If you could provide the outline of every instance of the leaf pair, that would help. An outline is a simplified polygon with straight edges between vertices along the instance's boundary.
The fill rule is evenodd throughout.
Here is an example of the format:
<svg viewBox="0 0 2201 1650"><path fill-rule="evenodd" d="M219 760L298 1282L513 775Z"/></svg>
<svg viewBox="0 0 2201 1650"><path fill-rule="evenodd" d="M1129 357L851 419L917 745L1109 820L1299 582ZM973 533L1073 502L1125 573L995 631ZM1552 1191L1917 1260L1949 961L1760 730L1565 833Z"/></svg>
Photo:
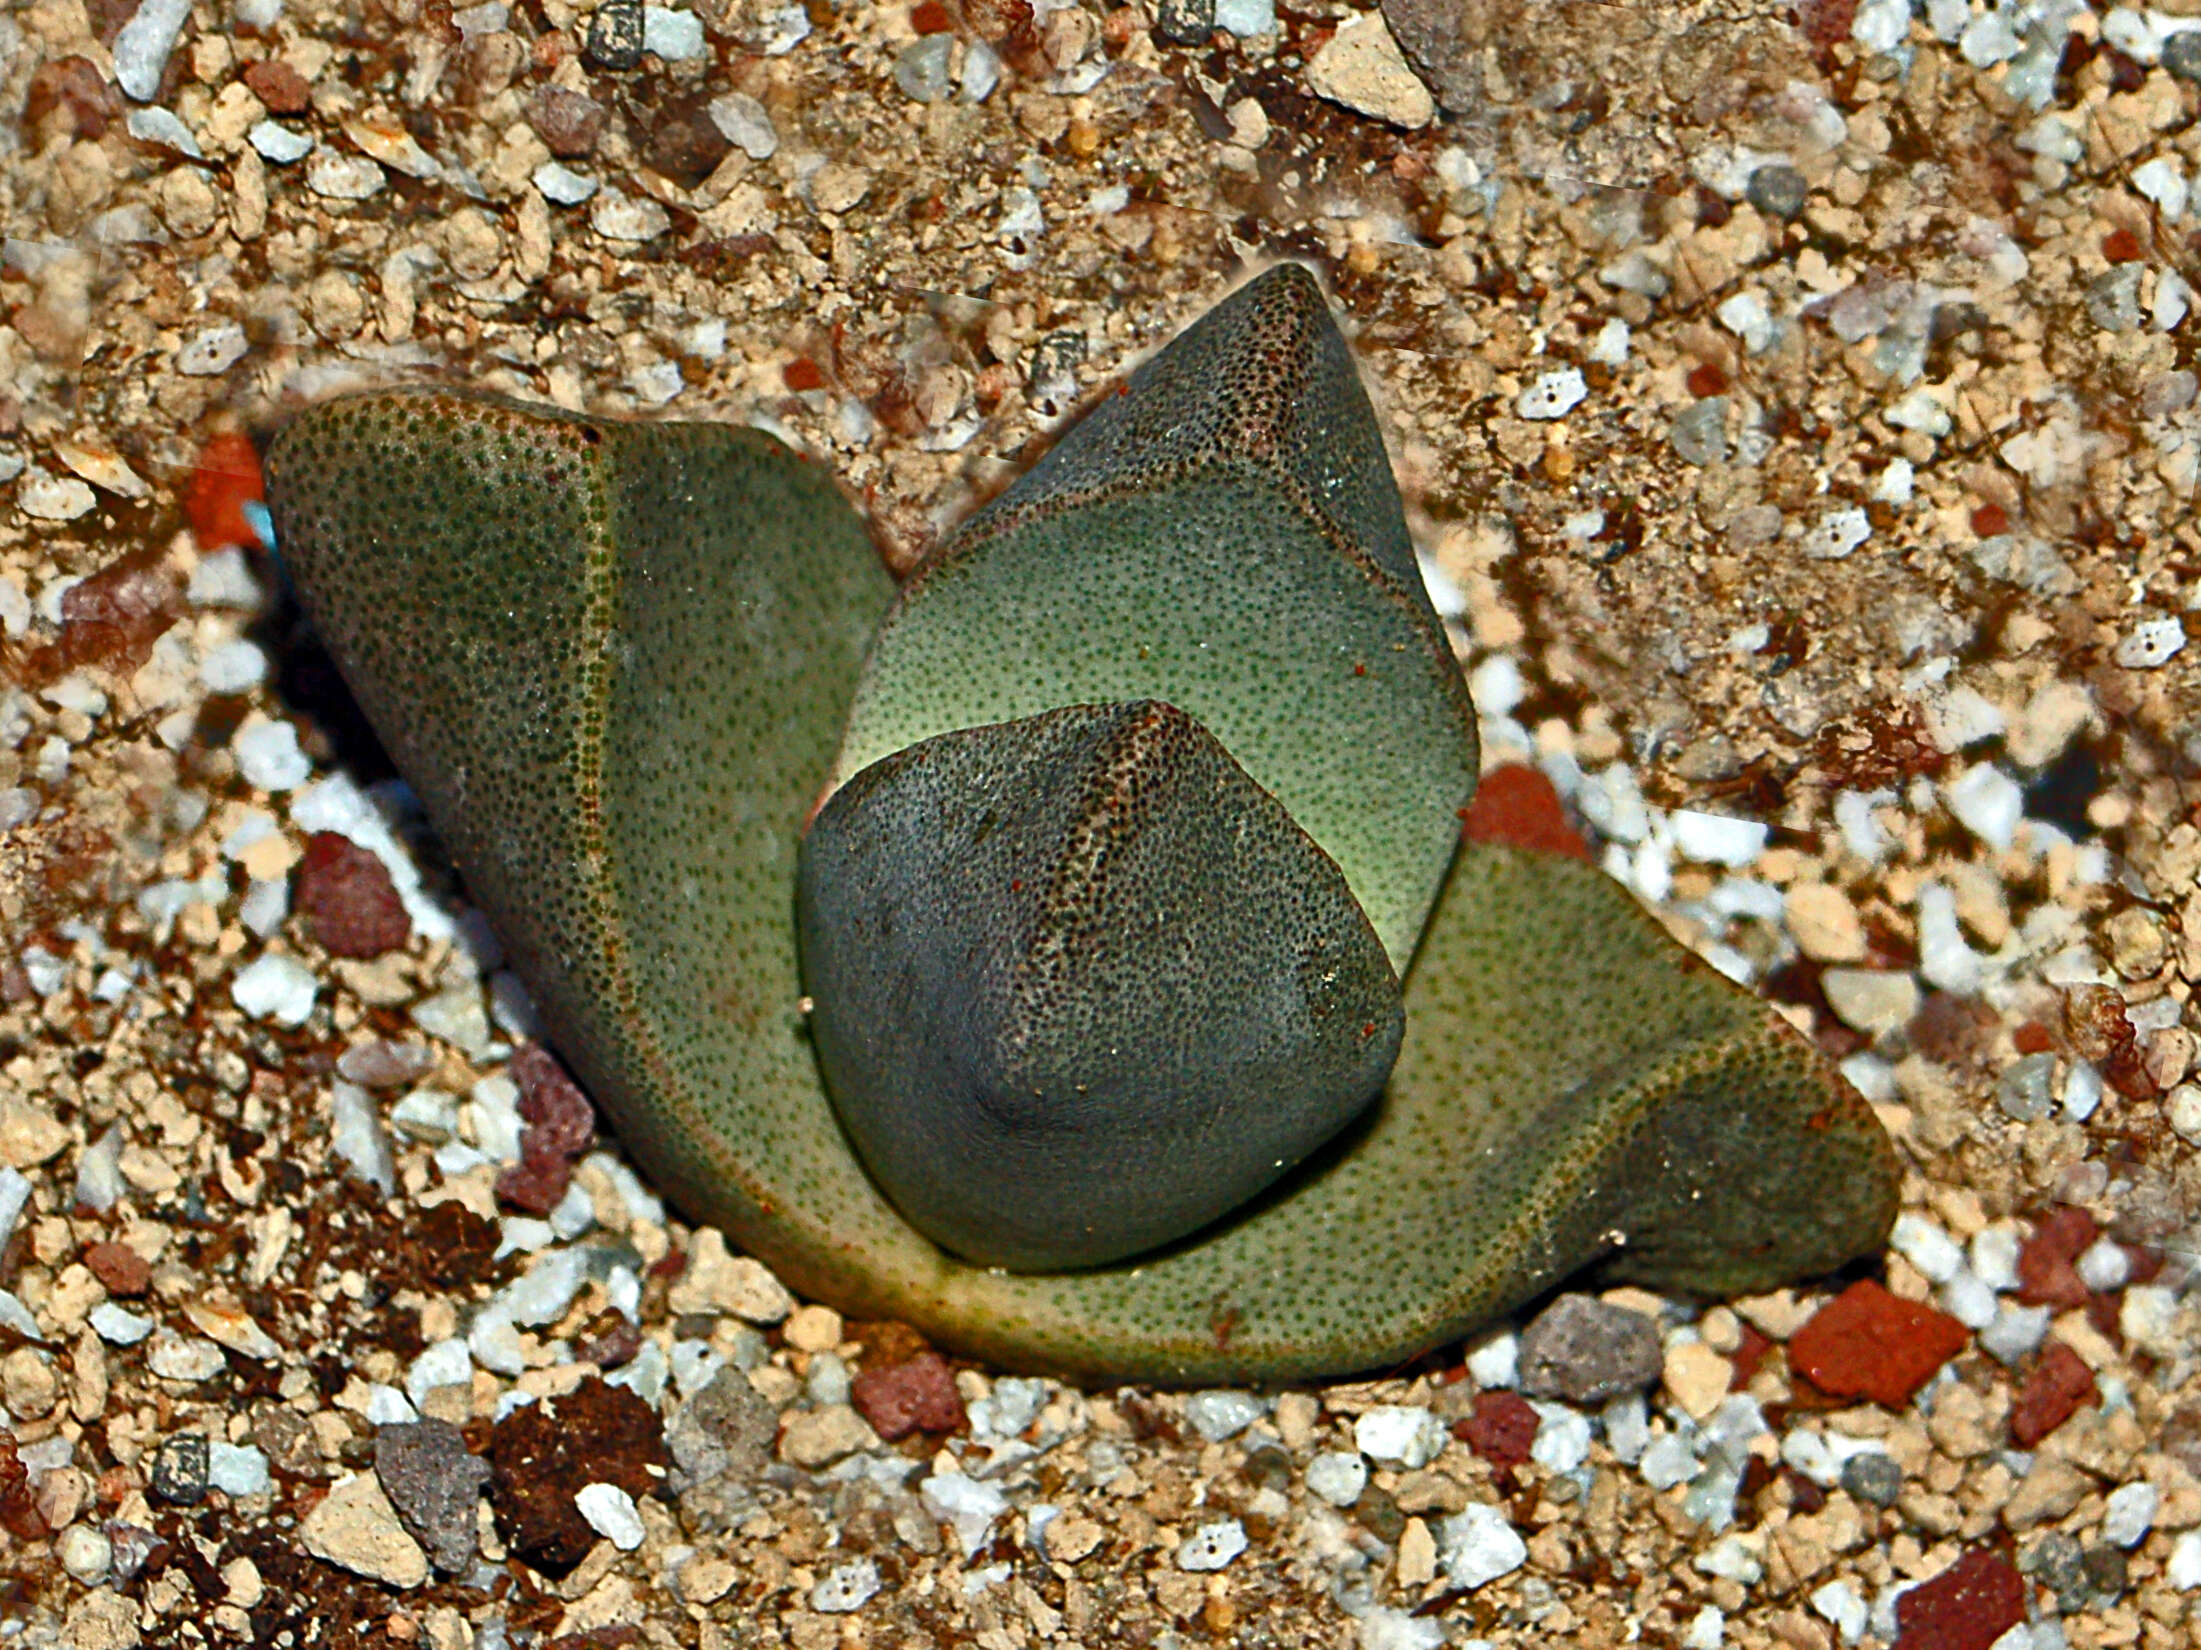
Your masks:
<svg viewBox="0 0 2201 1650"><path fill-rule="evenodd" d="M554 1038L664 1188L813 1295L1014 1365L1181 1380L1332 1374L1411 1355L1583 1268L1714 1294L1820 1271L1882 1241L1894 1205L1893 1155L1868 1110L1777 1019L1670 943L1615 885L1575 862L1454 842L1475 769L1471 710L1419 581L1377 430L1343 344L1305 273L1285 268L1255 282L1166 349L929 563L895 602L852 513L823 477L754 431L593 420L447 391L380 393L312 408L278 437L268 468L277 533L308 609L536 994Z"/></svg>

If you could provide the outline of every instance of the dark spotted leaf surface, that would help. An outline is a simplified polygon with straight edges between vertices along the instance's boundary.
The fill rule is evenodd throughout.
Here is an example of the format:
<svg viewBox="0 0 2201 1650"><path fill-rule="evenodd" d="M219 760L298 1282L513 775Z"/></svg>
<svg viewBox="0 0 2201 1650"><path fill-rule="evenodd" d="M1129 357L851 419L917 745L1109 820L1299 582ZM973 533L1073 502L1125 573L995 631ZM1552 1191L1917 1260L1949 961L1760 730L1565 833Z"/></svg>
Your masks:
<svg viewBox="0 0 2201 1650"><path fill-rule="evenodd" d="M799 910L805 976L827 1089L872 1175L915 1225L965 1259L1023 1270L1062 1270L1124 1259L1191 1233L1258 1192L1350 1120L1383 1086L1403 1025L1397 983L1380 944L1333 863L1195 720L1153 701L1078 708L937 736L873 764L833 796L805 840Z"/></svg>

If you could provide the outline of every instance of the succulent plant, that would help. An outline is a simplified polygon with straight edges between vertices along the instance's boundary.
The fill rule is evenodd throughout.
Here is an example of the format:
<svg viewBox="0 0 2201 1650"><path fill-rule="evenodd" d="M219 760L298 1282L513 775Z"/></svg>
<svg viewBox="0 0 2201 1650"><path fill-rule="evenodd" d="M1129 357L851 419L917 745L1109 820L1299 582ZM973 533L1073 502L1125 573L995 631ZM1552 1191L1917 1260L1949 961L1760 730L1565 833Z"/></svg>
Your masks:
<svg viewBox="0 0 2201 1650"><path fill-rule="evenodd" d="M309 408L277 437L267 466L275 531L304 603L534 993L548 1033L664 1188L813 1296L1013 1366L1168 1381L1347 1373L1424 1351L1581 1270L1709 1296L1768 1287L1832 1267L1883 1242L1895 1206L1894 1156L1869 1109L1786 1024L1676 944L1615 884L1573 858L1458 839L1477 770L1472 706L1420 577L1373 413L1315 283L1290 265L1255 280L1159 353L895 591L831 480L756 430L597 419L449 389L378 392Z"/></svg>

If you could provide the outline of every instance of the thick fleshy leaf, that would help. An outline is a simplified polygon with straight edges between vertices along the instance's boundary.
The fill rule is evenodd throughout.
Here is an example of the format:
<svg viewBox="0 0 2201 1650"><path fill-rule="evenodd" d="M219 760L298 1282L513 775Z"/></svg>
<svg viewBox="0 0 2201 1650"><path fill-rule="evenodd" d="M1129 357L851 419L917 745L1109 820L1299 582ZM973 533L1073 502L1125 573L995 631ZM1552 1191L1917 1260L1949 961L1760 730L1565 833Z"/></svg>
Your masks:
<svg viewBox="0 0 2201 1650"><path fill-rule="evenodd" d="M835 776L843 784L874 761L941 732L1029 717L1070 704L1158 699L1190 712L1337 863L1401 972L1443 879L1477 767L1473 719L1459 671L1423 588L1378 428L1348 351L1311 276L1287 264L1256 280L1198 321L1074 428L1033 471L977 516L905 587L867 662Z"/></svg>
<svg viewBox="0 0 2201 1650"><path fill-rule="evenodd" d="M1187 1236L1259 1192L1348 1122L1380 1089L1396 1055L1403 1021L1396 976L1336 866L1198 723L1173 706L1145 703L1078 707L938 736L872 764L831 798L804 841L798 909L803 960L821 1066L841 1120L873 1176L917 1227L966 1260L1020 1270L1066 1270L1120 1260Z"/></svg>
<svg viewBox="0 0 2201 1650"><path fill-rule="evenodd" d="M892 590L858 519L824 472L753 429L593 420L474 394L402 391L338 400L300 414L273 443L267 477L279 544L309 614L513 956L565 1055L614 1116L626 1141L690 1206L742 1207L752 1228L789 1176L720 1168L725 1140L817 1140L837 1140L801 1030L791 901L802 822L828 768L861 654Z"/></svg>

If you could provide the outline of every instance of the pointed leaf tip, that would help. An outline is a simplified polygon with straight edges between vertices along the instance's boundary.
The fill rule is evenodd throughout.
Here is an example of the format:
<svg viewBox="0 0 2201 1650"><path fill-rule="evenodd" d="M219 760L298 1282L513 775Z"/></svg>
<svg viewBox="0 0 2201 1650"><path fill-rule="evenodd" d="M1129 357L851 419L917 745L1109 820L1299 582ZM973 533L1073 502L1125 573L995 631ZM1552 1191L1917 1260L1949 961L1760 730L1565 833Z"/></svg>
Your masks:
<svg viewBox="0 0 2201 1650"><path fill-rule="evenodd" d="M1337 862L1392 958L1403 969L1440 885L1477 769L1474 717L1462 676L1423 587L1377 423L1348 348L1310 275L1287 264L1248 284L1186 330L1072 429L1037 467L977 516L906 585L868 660L835 776L840 783L884 756L942 732L1034 716L1069 704L1159 698L1191 713Z"/></svg>

